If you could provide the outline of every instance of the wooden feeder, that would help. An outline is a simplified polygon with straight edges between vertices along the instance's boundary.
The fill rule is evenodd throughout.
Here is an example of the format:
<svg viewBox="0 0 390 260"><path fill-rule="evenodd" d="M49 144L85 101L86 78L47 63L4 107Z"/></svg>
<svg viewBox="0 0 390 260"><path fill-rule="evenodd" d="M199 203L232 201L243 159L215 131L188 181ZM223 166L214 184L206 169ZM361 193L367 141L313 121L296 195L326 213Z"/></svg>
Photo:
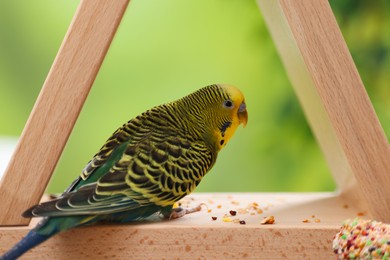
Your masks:
<svg viewBox="0 0 390 260"><path fill-rule="evenodd" d="M75 259L86 258L193 258L297 258L330 259L334 257L330 243L344 220L358 215L390 223L390 146L375 113L327 0L308 1L302 0L257 0L303 109L333 174L338 190L331 193L279 193L199 194L191 195L194 201L208 203L210 212L203 211L174 221L163 221L130 225L102 225L75 229L56 236L26 254L25 258ZM44 191L96 76L128 4L129 0L115 0L88 1L84 0L80 4L21 136L17 147L0 184L0 255L25 235L37 223L21 217L23 211L41 200ZM238 213L230 219L245 219L246 225L211 220L212 216L227 213L232 209L244 208L255 201L263 212ZM260 225L262 217L275 215L275 225Z"/></svg>

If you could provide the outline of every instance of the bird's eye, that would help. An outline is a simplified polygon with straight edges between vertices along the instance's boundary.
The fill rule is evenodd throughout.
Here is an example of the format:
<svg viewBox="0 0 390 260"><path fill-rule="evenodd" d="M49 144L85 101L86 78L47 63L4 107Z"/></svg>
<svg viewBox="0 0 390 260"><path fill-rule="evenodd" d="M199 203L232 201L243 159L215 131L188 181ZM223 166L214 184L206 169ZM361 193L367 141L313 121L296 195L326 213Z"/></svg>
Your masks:
<svg viewBox="0 0 390 260"><path fill-rule="evenodd" d="M223 106L227 108L232 108L233 106L233 102L230 100L226 100L223 102Z"/></svg>

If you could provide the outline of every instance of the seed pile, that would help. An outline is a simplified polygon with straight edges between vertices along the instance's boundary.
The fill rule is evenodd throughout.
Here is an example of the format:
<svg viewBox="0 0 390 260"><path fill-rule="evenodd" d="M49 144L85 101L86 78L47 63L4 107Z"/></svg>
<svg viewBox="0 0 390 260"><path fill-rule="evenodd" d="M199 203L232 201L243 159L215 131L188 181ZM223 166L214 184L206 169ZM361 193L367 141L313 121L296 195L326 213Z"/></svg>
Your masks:
<svg viewBox="0 0 390 260"><path fill-rule="evenodd" d="M339 231L334 238L333 243L333 251L337 254L339 259L390 259L390 225L381 222L369 220L363 220L356 218L354 219L345 221Z"/></svg>
<svg viewBox="0 0 390 260"><path fill-rule="evenodd" d="M219 217L222 222L231 222L243 225L246 225L246 221L243 219L238 217L246 214L255 215L262 214L264 208L264 210L268 210L268 208L273 206L273 204L269 203L265 206L263 208L260 208L259 204L255 202L253 202L248 204L245 208L236 208L228 210L228 212ZM214 212L212 213L217 213L217 211L223 208L227 205L224 206L220 204L215 203L215 201L211 199L206 200L210 206L214 203L215 208L213 209L208 208L207 211L209 213ZM240 205L240 201L233 200L233 196L228 196L227 198L229 199L230 203L231 204L235 206ZM212 221L217 221L215 220L219 219L216 215L212 215L211 218ZM272 224L275 222L271 220L265 224Z"/></svg>

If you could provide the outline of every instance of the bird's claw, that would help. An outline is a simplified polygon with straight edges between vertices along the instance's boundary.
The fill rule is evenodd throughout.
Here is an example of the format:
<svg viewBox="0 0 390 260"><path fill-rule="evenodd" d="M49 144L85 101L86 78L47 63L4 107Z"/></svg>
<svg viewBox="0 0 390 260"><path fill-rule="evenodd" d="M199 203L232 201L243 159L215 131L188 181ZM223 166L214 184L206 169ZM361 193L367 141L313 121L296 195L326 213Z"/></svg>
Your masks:
<svg viewBox="0 0 390 260"><path fill-rule="evenodd" d="M180 218L186 215L186 214L190 214L192 213L201 211L202 208L203 207L201 206L206 204L202 203L197 206L192 208L183 208L181 207L173 208L169 216L169 219L175 219Z"/></svg>

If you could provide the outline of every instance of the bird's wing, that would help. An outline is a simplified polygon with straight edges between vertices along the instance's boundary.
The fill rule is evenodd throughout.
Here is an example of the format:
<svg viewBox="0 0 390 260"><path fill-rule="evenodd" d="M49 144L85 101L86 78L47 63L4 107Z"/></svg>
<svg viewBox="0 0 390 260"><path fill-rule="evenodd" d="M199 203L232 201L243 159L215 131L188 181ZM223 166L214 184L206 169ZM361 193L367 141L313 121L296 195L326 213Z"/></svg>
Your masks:
<svg viewBox="0 0 390 260"><path fill-rule="evenodd" d="M172 133L167 136L156 130L153 135L140 141L127 143L120 159L116 161L110 169L96 182L84 185L70 192L65 193L57 199L34 206L24 213L24 217L43 216L57 216L92 215L111 214L135 209L151 205L156 206L156 211L162 207L172 206L177 201L191 192L214 163L216 159L202 142L189 142L187 138Z"/></svg>
<svg viewBox="0 0 390 260"><path fill-rule="evenodd" d="M72 183L64 192L64 194L78 189L84 185L95 182L101 177L108 172L111 167L120 159L127 144L131 140L136 141L146 137L145 136L149 134L150 130L148 126L141 123L142 117L140 116L129 121L114 132L101 148L87 164L82 171L79 177L75 179Z"/></svg>
<svg viewBox="0 0 390 260"><path fill-rule="evenodd" d="M208 172L213 165L216 159L216 154L213 154L206 144L200 140L193 140L188 136L183 136L177 133L172 133L163 135L156 132L146 141L135 143L129 143L122 157L112 169L98 181L97 188L97 193L101 195L112 195L121 191L141 204L145 204L152 203L161 206L166 206L171 205L186 195L192 192L199 183L204 175Z"/></svg>
<svg viewBox="0 0 390 260"><path fill-rule="evenodd" d="M110 214L138 208L140 207L139 203L122 194L118 194L113 196L101 196L95 193L96 187L96 182L82 187L76 191L63 194L63 196L57 199L39 204L22 213L24 217L30 217L61 216L90 215Z"/></svg>

